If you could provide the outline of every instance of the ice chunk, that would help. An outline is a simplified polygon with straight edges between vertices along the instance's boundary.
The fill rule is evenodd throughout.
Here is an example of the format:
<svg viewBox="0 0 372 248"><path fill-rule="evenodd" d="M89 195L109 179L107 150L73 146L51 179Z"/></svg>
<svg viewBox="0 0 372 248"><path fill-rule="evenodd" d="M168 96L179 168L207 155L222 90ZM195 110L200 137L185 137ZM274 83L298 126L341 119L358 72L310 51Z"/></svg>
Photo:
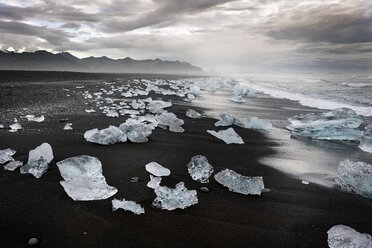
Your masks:
<svg viewBox="0 0 372 248"><path fill-rule="evenodd" d="M84 137L88 142L97 143L97 144L106 145L110 145L119 142L126 142L127 140L127 135L121 131L118 127L113 126L109 126L108 128L100 130L96 129L89 130L85 132Z"/></svg>
<svg viewBox="0 0 372 248"><path fill-rule="evenodd" d="M162 178L163 177L158 177L151 175L150 176L150 180L147 184L146 186L150 188L154 189L160 186L160 185Z"/></svg>
<svg viewBox="0 0 372 248"><path fill-rule="evenodd" d="M131 142L138 143L144 143L148 141L147 137L152 133L153 126L145 124L138 120L132 119L128 119L126 122L121 124L119 128L123 133L127 135L127 137Z"/></svg>
<svg viewBox="0 0 372 248"><path fill-rule="evenodd" d="M143 207L141 207L141 205L133 201L126 201L125 199L121 200L113 199L112 202L112 207L113 211L115 211L120 208L126 211L130 211L136 215L144 214L145 212Z"/></svg>
<svg viewBox="0 0 372 248"><path fill-rule="evenodd" d="M97 112L93 109L86 109L85 112L90 113L92 113Z"/></svg>
<svg viewBox="0 0 372 248"><path fill-rule="evenodd" d="M247 101L241 96L233 96L231 99L231 101L238 103L244 103Z"/></svg>
<svg viewBox="0 0 372 248"><path fill-rule="evenodd" d="M42 115L39 117L35 117L35 115L26 115L25 118L27 118L28 121L41 122L43 122L45 119L44 115Z"/></svg>
<svg viewBox="0 0 372 248"><path fill-rule="evenodd" d="M184 121L181 119L177 118L177 116L176 115L172 113L167 112L159 115L156 115L155 118L158 122L159 125L167 126L169 127L169 131L174 132L180 133L184 132L184 129L180 126L184 124Z"/></svg>
<svg viewBox="0 0 372 248"><path fill-rule="evenodd" d="M372 198L372 165L364 162L354 162L346 159L339 162L338 173L338 177L336 181L341 188L346 191L359 194L364 197Z"/></svg>
<svg viewBox="0 0 372 248"><path fill-rule="evenodd" d="M241 127L244 127L244 124L238 119L227 113L221 113L220 116L220 120L215 123L215 126L230 126L234 124Z"/></svg>
<svg viewBox="0 0 372 248"><path fill-rule="evenodd" d="M72 123L66 123L63 129L64 130L73 130L72 125Z"/></svg>
<svg viewBox="0 0 372 248"><path fill-rule="evenodd" d="M17 131L22 129L22 126L17 122L9 126L11 129L8 131L11 132L17 132Z"/></svg>
<svg viewBox="0 0 372 248"><path fill-rule="evenodd" d="M189 190L185 187L183 182L181 182L176 185L175 189L172 189L165 186L162 186L155 188L155 193L157 197L155 199L152 204L153 206L161 209L170 211L176 209L184 209L188 207L198 203L197 193L196 190Z"/></svg>
<svg viewBox="0 0 372 248"><path fill-rule="evenodd" d="M170 170L166 168L155 162L151 162L147 164L146 165L145 167L147 171L155 176L159 177L164 176L169 176L171 172L170 171Z"/></svg>
<svg viewBox="0 0 372 248"><path fill-rule="evenodd" d="M190 88L189 92L195 96L199 96L201 93L200 88L198 86L194 85L192 86L190 86Z"/></svg>
<svg viewBox="0 0 372 248"><path fill-rule="evenodd" d="M192 94L187 94L187 98L191 100L195 99L195 96Z"/></svg>
<svg viewBox="0 0 372 248"><path fill-rule="evenodd" d="M167 108L172 106L172 104L171 102L167 102L159 100L154 100L150 102L149 103L147 107L147 108L150 112L155 114L160 113L164 111L164 108Z"/></svg>
<svg viewBox="0 0 372 248"><path fill-rule="evenodd" d="M245 128L260 130L267 130L271 128L272 128L272 124L263 120L259 119L256 117L250 117L252 118L248 118L245 123Z"/></svg>
<svg viewBox="0 0 372 248"><path fill-rule="evenodd" d="M19 167L23 166L23 162L21 161L17 161L13 160L15 161L11 161L7 163L4 167L4 169L9 171L13 171Z"/></svg>
<svg viewBox="0 0 372 248"><path fill-rule="evenodd" d="M49 164L53 159L54 157L52 148L48 143L44 143L34 149L29 151L29 155L27 164L26 164L20 168L20 173L23 174L28 174L28 173L33 175L37 178L39 178L45 173L49 166Z"/></svg>
<svg viewBox="0 0 372 248"><path fill-rule="evenodd" d="M4 127L4 125L0 124L0 129L3 129Z"/></svg>
<svg viewBox="0 0 372 248"><path fill-rule="evenodd" d="M57 165L62 176L64 180L60 182L66 192L73 200L78 201L82 201L99 200L106 199L117 193L117 189L113 187L108 185L105 178L102 174L102 167L101 163L97 158L86 155L77 156L68 158L64 160L57 162Z"/></svg>
<svg viewBox="0 0 372 248"><path fill-rule="evenodd" d="M213 165L210 165L206 157L201 155L197 155L193 157L192 157L190 162L187 164L188 170L189 173L193 180L197 181L201 183L207 183L209 182L209 178L212 174L214 170L212 166Z"/></svg>
<svg viewBox="0 0 372 248"><path fill-rule="evenodd" d="M111 117L119 117L119 113L115 110L109 110L106 112L106 116Z"/></svg>
<svg viewBox="0 0 372 248"><path fill-rule="evenodd" d="M360 233L348 226L342 225L336 225L331 228L327 231L328 237L328 246L331 248L372 248L372 239L370 235L365 233Z"/></svg>
<svg viewBox="0 0 372 248"><path fill-rule="evenodd" d="M9 161L15 160L11 157L16 153L16 151L9 148L2 150L0 150L0 164L3 164Z"/></svg>
<svg viewBox="0 0 372 248"><path fill-rule="evenodd" d="M364 132L362 137L361 138L359 146L360 149L366 152L372 153L372 125L370 124Z"/></svg>
<svg viewBox="0 0 372 248"><path fill-rule="evenodd" d="M359 140L363 133L359 130L355 129L359 127L363 120L352 110L347 108L340 108L335 110L319 113L315 113L303 114L289 118L291 125L287 127L290 131L291 129L293 135L307 137L316 139L335 140Z"/></svg>
<svg viewBox="0 0 372 248"><path fill-rule="evenodd" d="M238 84L235 85L233 89L233 95L235 96L239 96L254 97L256 92L255 91L254 89L246 85L243 85L238 83Z"/></svg>
<svg viewBox="0 0 372 248"><path fill-rule="evenodd" d="M197 118L201 118L201 114L196 111L192 109L188 109L186 113L186 116L190 118L196 119Z"/></svg>
<svg viewBox="0 0 372 248"><path fill-rule="evenodd" d="M144 109L146 107L144 102L143 102L139 100L138 101L137 103L136 99L133 99L131 104L133 109Z"/></svg>
<svg viewBox="0 0 372 248"><path fill-rule="evenodd" d="M239 174L232 170L226 169L214 175L216 181L222 185L228 188L230 191L243 194L246 195L250 194L255 195L261 195L262 190L264 189L264 185L263 178L261 177L254 177L244 176Z"/></svg>
<svg viewBox="0 0 372 248"><path fill-rule="evenodd" d="M227 144L244 144L244 142L240 136L235 132L233 128L230 128L226 130L222 130L217 132L213 130L207 130L208 133L222 140Z"/></svg>

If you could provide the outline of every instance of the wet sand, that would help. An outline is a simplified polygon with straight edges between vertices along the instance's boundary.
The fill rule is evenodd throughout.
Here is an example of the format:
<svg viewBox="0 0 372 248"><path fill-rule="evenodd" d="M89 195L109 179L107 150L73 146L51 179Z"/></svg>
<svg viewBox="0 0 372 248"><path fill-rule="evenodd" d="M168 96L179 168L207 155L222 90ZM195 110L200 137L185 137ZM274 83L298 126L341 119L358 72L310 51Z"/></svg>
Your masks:
<svg viewBox="0 0 372 248"><path fill-rule="evenodd" d="M127 117L111 118L98 113L87 114L83 110L89 108L75 86L84 85L86 90L92 90L98 83L87 78L74 81L70 73L55 82L25 83L0 83L0 112L2 117L0 124L9 125L16 116L25 129L12 134L5 129L0 129L0 149L11 148L17 151L14 158L26 162L29 150L47 141L53 148L54 158L49 169L40 179L20 174L19 170L12 172L0 170L0 193L2 201L0 205L0 247L25 247L30 237L37 237L40 241L39 247L327 247L327 230L338 223L348 225L361 232L372 233L372 201L359 196L312 184L305 185L299 180L258 162L262 158L274 154L276 148L282 146L281 141L269 139L267 135L238 127L234 128L246 143L242 145L227 145L207 133L206 129L214 129L215 119L205 117L194 121L183 115L189 107L178 97L159 96L164 100L173 99L173 105L169 110L185 121L185 133L179 134L157 128L149 138L149 142L145 144L122 143L109 146L102 146L84 141L83 135L86 130L121 124ZM76 202L69 198L59 183L62 179L55 162L69 157L84 154L94 156L100 159L107 182L118 189L118 193L108 200L85 202ZM246 196L230 192L212 179L205 185L193 181L187 172L186 164L197 154L205 155L217 172L228 167L243 175L264 176L265 186L271 190L259 196ZM199 203L184 210L166 211L152 208L151 204L156 195L146 185L150 176L143 166L150 161L155 161L170 169L172 175L163 178L162 184L171 187L182 180L187 188L198 190ZM122 211L111 212L111 202L112 198L138 201L145 209L145 214L138 216ZM280 112L284 116L293 116L293 109L305 109L294 102L269 98L263 103L269 106L292 105L286 112ZM41 123L33 123L20 119L19 115L32 114L39 115L42 111L47 119ZM62 130L65 124L59 121L67 117L74 128L71 132ZM129 182L132 176L140 176L140 183ZM198 189L206 185L212 192L204 193ZM67 98L65 89L70 89L71 96ZM198 108L202 112L208 109ZM138 78L143 76L129 75Z"/></svg>

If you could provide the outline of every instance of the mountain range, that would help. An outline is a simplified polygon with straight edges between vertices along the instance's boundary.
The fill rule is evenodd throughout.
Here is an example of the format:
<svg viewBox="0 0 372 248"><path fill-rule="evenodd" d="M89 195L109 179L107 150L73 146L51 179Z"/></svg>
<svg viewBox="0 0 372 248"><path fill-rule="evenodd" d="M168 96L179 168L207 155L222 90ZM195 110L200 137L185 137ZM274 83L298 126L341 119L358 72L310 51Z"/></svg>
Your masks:
<svg viewBox="0 0 372 248"><path fill-rule="evenodd" d="M165 61L160 59L136 60L128 57L123 59L112 59L105 56L101 57L89 57L80 59L67 52L63 52L54 54L44 50L40 50L33 52L24 52L20 53L4 51L0 51L0 70L17 70L40 71L62 71L85 72L114 73L148 73L171 74L180 74L185 75L190 74L194 75L203 73L202 69L185 62L175 61Z"/></svg>

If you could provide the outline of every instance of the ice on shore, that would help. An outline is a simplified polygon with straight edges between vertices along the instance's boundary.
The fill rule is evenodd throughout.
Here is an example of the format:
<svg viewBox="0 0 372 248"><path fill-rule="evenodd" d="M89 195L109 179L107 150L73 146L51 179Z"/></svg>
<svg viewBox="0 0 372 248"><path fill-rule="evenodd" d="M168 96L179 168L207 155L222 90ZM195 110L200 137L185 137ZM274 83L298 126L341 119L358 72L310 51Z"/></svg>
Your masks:
<svg viewBox="0 0 372 248"><path fill-rule="evenodd" d="M39 117L35 117L35 115L26 115L25 118L27 118L28 121L41 122L43 122L45 119L44 115L42 115Z"/></svg>
<svg viewBox="0 0 372 248"><path fill-rule="evenodd" d="M72 125L72 123L66 123L63 129L64 130L73 130Z"/></svg>
<svg viewBox="0 0 372 248"><path fill-rule="evenodd" d="M0 129L4 129L4 125L0 124Z"/></svg>
<svg viewBox="0 0 372 248"><path fill-rule="evenodd" d="M366 152L372 153L372 124L368 125L361 138L359 146L360 149Z"/></svg>
<svg viewBox="0 0 372 248"><path fill-rule="evenodd" d="M122 123L119 127L123 134L125 134L130 141L136 143L144 143L148 141L148 136L151 135L152 131L154 127L150 125L145 124L138 120L133 119L129 119L124 123Z"/></svg>
<svg viewBox="0 0 372 248"><path fill-rule="evenodd" d="M213 165L210 165L206 157L201 155L197 155L193 157L192 157L190 162L187 164L188 170L189 173L193 180L197 181L201 183L208 183L209 179L212 174L214 170L212 166Z"/></svg>
<svg viewBox="0 0 372 248"><path fill-rule="evenodd" d="M16 151L9 148L2 150L0 150L0 164L3 164L7 162L15 160L11 157L16 153Z"/></svg>
<svg viewBox="0 0 372 248"><path fill-rule="evenodd" d="M150 102L149 102L147 106L148 111L155 114L161 113L165 110L164 109L172 106L172 104L171 102L167 102L159 100L154 100Z"/></svg>
<svg viewBox="0 0 372 248"><path fill-rule="evenodd" d="M14 160L9 162L4 166L4 169L9 171L13 171L19 167L23 166L23 162L22 161L18 161Z"/></svg>
<svg viewBox="0 0 372 248"><path fill-rule="evenodd" d="M346 159L339 162L338 172L338 176L336 180L337 184L344 190L349 192L356 193L364 197L368 198L372 198L372 165L364 162L354 162Z"/></svg>
<svg viewBox="0 0 372 248"><path fill-rule="evenodd" d="M240 136L235 132L233 128L229 128L226 130L221 130L217 132L213 130L207 130L208 133L214 136L219 139L223 140L226 144L244 144L244 142Z"/></svg>
<svg viewBox="0 0 372 248"><path fill-rule="evenodd" d="M229 126L236 125L242 127L244 127L244 124L238 119L227 113L221 113L220 116L220 120L215 123L214 125L217 126Z"/></svg>
<svg viewBox="0 0 372 248"><path fill-rule="evenodd" d="M188 95L187 93L187 98L190 100L194 100L195 98L195 96L194 95L189 93Z"/></svg>
<svg viewBox="0 0 372 248"><path fill-rule="evenodd" d="M188 109L186 112L186 116L190 118L196 119L197 118L201 118L201 114L196 111L192 109Z"/></svg>
<svg viewBox="0 0 372 248"><path fill-rule="evenodd" d="M122 200L113 199L112 202L112 210L115 211L119 209L123 209L125 211L129 211L135 214L136 215L144 214L145 212L143 207L141 207L141 205L133 201L128 201L124 199Z"/></svg>
<svg viewBox="0 0 372 248"><path fill-rule="evenodd" d="M248 86L244 85L238 83L238 84L235 85L233 89L233 94L234 96L251 97L255 97L255 93L256 93L254 89Z"/></svg>
<svg viewBox="0 0 372 248"><path fill-rule="evenodd" d="M303 114L289 118L291 125L287 127L291 131L293 135L307 137L315 139L336 140L359 140L363 134L358 128L362 122L362 120L353 110L346 108L340 108L335 110L319 113L315 113Z"/></svg>
<svg viewBox="0 0 372 248"><path fill-rule="evenodd" d="M195 96L199 96L201 93L201 91L199 87L195 85L191 86L190 87L189 92Z"/></svg>
<svg viewBox="0 0 372 248"><path fill-rule="evenodd" d="M88 113L92 113L97 112L93 109L86 109L85 112Z"/></svg>
<svg viewBox="0 0 372 248"><path fill-rule="evenodd" d="M188 207L198 203L197 193L196 190L189 190L185 187L183 182L179 182L174 189L169 188L165 186L161 186L154 189L156 197L152 204L154 207L169 211L177 209L184 209Z"/></svg>
<svg viewBox="0 0 372 248"><path fill-rule="evenodd" d="M146 186L150 188L154 189L160 186L160 185L162 178L163 177L159 177L151 175L150 176L150 180L147 184Z"/></svg>
<svg viewBox="0 0 372 248"><path fill-rule="evenodd" d="M31 174L37 178L39 178L45 173L49 166L49 164L53 159L54 157L52 148L48 143L44 143L34 149L29 151L29 155L27 164L26 164L20 168L20 173L23 174Z"/></svg>
<svg viewBox="0 0 372 248"><path fill-rule="evenodd" d="M241 96L236 96L234 95L231 99L231 101L238 103L244 103L247 101Z"/></svg>
<svg viewBox="0 0 372 248"><path fill-rule="evenodd" d="M261 195L262 190L264 189L264 185L263 178L261 177L254 177L244 176L239 174L232 170L226 169L214 175L215 180L222 185L228 188L229 190L230 191L243 194L246 195L252 194L253 195Z"/></svg>
<svg viewBox="0 0 372 248"><path fill-rule="evenodd" d="M248 118L244 124L246 128L258 130L267 130L271 128L272 128L272 124L263 120L259 119L256 117L250 117L252 118Z"/></svg>
<svg viewBox="0 0 372 248"><path fill-rule="evenodd" d="M112 117L119 117L119 113L115 110L108 110L105 114L107 115L105 116Z"/></svg>
<svg viewBox="0 0 372 248"><path fill-rule="evenodd" d="M117 189L114 187L108 185L105 178L102 174L102 166L100 161L96 158L91 156L85 155L81 155L79 156L71 157L61 161L57 162L58 168L64 180L60 182L65 191L73 200L78 201L86 201L107 199L117 193Z"/></svg>
<svg viewBox="0 0 372 248"><path fill-rule="evenodd" d="M126 142L127 140L127 135L121 131L118 127L112 126L108 126L110 127L100 130L96 128L91 130L86 131L84 134L84 138L89 142L95 143L103 145L110 145L119 142Z"/></svg>
<svg viewBox="0 0 372 248"><path fill-rule="evenodd" d="M184 129L180 126L184 124L184 121L181 119L177 118L177 117L174 113L164 112L166 113L162 113L155 116L155 118L158 123L158 125L166 126L169 127L169 131L173 132L182 133L184 132Z"/></svg>
<svg viewBox="0 0 372 248"><path fill-rule="evenodd" d="M17 132L17 131L22 129L22 126L17 122L16 122L8 127L10 127L9 133L10 132Z"/></svg>
<svg viewBox="0 0 372 248"><path fill-rule="evenodd" d="M331 228L327 231L328 237L328 246L331 248L372 248L372 239L371 235L364 233L360 233L348 226L344 225L336 225Z"/></svg>
<svg viewBox="0 0 372 248"><path fill-rule="evenodd" d="M147 171L155 176L160 177L165 176L169 176L171 172L170 171L170 170L155 162L151 162L147 164L146 165L145 167Z"/></svg>

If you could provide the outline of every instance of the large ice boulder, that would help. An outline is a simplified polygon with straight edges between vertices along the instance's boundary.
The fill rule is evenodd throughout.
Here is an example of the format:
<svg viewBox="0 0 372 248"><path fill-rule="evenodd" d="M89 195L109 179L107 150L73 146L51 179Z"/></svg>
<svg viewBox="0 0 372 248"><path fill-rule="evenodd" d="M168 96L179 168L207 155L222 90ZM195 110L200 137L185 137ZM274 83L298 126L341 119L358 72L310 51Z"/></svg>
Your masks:
<svg viewBox="0 0 372 248"><path fill-rule="evenodd" d="M148 141L148 136L151 135L152 131L154 127L150 125L145 124L138 120L133 119L129 119L124 123L122 123L119 127L119 128L127 137L131 142L138 143L144 143Z"/></svg>
<svg viewBox="0 0 372 248"><path fill-rule="evenodd" d="M331 228L327 231L328 237L328 246L331 248L372 248L372 240L371 235L364 233L360 233L348 226L342 225L336 225Z"/></svg>
<svg viewBox="0 0 372 248"><path fill-rule="evenodd" d="M344 190L349 192L356 193L364 197L368 198L372 198L372 165L364 162L354 162L346 159L339 162L338 173L338 177L336 180L337 184Z"/></svg>
<svg viewBox="0 0 372 248"><path fill-rule="evenodd" d="M359 146L360 149L366 152L372 153L372 124L370 124L366 129L364 132L362 137L361 138Z"/></svg>
<svg viewBox="0 0 372 248"><path fill-rule="evenodd" d="M84 134L84 138L89 142L96 143L102 145L109 145L114 144L120 142L126 142L127 140L127 135L121 131L118 127L112 126L108 126L110 127L100 130L96 128L91 130L86 131Z"/></svg>
<svg viewBox="0 0 372 248"><path fill-rule="evenodd" d="M125 211L129 211L135 214L136 215L144 214L145 212L143 207L141 207L141 205L133 201L128 201L124 199L122 200L113 199L112 202L112 210L115 211L118 209L122 209Z"/></svg>
<svg viewBox="0 0 372 248"><path fill-rule="evenodd" d="M209 163L206 157L201 155L197 155L193 157L192 157L190 162L187 164L188 170L189 173L193 180L197 181L201 183L208 183L209 179L212 174L214 170L213 166Z"/></svg>
<svg viewBox="0 0 372 248"><path fill-rule="evenodd" d="M182 133L185 131L182 126L184 123L185 122L181 119L177 118L177 116L173 113L165 112L155 116L156 121L158 122L158 126L162 126L169 127L169 131L173 132Z"/></svg>
<svg viewBox="0 0 372 248"><path fill-rule="evenodd" d="M245 128L259 130L267 130L271 128L272 128L272 124L263 120L259 119L256 117L250 117L252 118L248 118L244 124Z"/></svg>
<svg viewBox="0 0 372 248"><path fill-rule="evenodd" d="M290 131L291 129L293 135L307 137L315 139L336 140L359 140L363 134L358 128L362 122L362 120L353 110L346 108L340 108L335 110L319 113L313 113L303 114L289 118L291 125L287 127Z"/></svg>
<svg viewBox="0 0 372 248"><path fill-rule="evenodd" d="M244 144L244 142L241 137L237 134L233 128L230 128L226 130L221 130L217 132L213 130L207 130L208 133L222 140L227 144Z"/></svg>
<svg viewBox="0 0 372 248"><path fill-rule="evenodd" d="M189 190L185 187L183 182L181 182L176 185L175 189L172 189L165 186L158 186L155 190L156 197L152 204L154 207L169 211L177 209L184 209L188 207L198 203L197 193L196 190Z"/></svg>
<svg viewBox="0 0 372 248"><path fill-rule="evenodd" d="M226 169L214 175L216 181L222 185L228 188L230 191L243 194L246 195L250 194L255 195L261 195L262 190L264 189L264 185L263 178L261 177L256 177L244 176L235 172L235 171L228 169Z"/></svg>
<svg viewBox="0 0 372 248"><path fill-rule="evenodd" d="M44 143L34 149L29 151L29 155L27 164L26 164L20 168L20 173L23 174L27 174L27 173L31 174L37 178L39 178L45 173L49 166L49 164L53 159L54 157L52 148L49 143Z"/></svg>
<svg viewBox="0 0 372 248"><path fill-rule="evenodd" d="M106 199L117 193L117 189L113 187L108 185L105 178L102 174L102 167L101 163L97 158L86 155L77 156L68 158L64 160L57 162L57 165L62 176L64 180L60 182L66 192L73 200L78 201L84 201L99 200Z"/></svg>

